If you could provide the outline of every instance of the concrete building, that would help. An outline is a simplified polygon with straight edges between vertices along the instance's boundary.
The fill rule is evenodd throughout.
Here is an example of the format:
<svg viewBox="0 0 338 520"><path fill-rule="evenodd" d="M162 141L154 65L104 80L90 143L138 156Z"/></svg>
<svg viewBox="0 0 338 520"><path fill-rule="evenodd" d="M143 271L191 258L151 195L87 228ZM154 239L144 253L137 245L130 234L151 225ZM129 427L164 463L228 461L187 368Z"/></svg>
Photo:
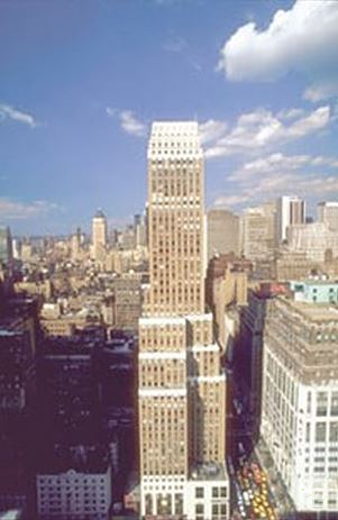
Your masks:
<svg viewBox="0 0 338 520"><path fill-rule="evenodd" d="M276 466L282 477L287 489L299 511L338 511L338 354L337 349L338 327L338 315L335 305L326 300L322 291L321 303L314 302L311 297L298 302L291 296L279 296L272 301L266 315L264 341L262 412L261 433L272 455ZM326 293L330 294L331 285Z"/></svg>
<svg viewBox="0 0 338 520"><path fill-rule="evenodd" d="M327 252L330 252L333 258L338 257L338 231L333 231L329 228L327 223L321 222L314 222L316 223L295 225L288 227L287 232L287 247L290 252L295 252L304 253L309 260L320 262L324 262L326 257Z"/></svg>
<svg viewBox="0 0 338 520"><path fill-rule="evenodd" d="M338 232L338 202L320 202L317 207L318 215L318 221L326 224L330 230Z"/></svg>
<svg viewBox="0 0 338 520"><path fill-rule="evenodd" d="M211 209L207 215L207 247L208 261L216 254L222 254L233 253L237 256L239 253L240 246L239 239L240 239L239 232L239 217L230 211L223 209Z"/></svg>
<svg viewBox="0 0 338 520"><path fill-rule="evenodd" d="M0 263L9 264L10 264L13 258L11 233L9 227L0 227Z"/></svg>
<svg viewBox="0 0 338 520"><path fill-rule="evenodd" d="M241 218L241 252L247 258L253 261L263 261L274 258L276 242L276 206L275 202L267 202L261 206L254 208L250 208L245 211Z"/></svg>
<svg viewBox="0 0 338 520"><path fill-rule="evenodd" d="M276 226L277 224L277 238L278 242L285 241L287 237L286 233L289 226L297 225L301 224L305 224L306 220L306 208L305 201L297 197L293 196L281 196L277 201Z"/></svg>
<svg viewBox="0 0 338 520"><path fill-rule="evenodd" d="M193 122L153 123L148 150L148 213L150 268L150 284L139 325L139 410L141 515L148 517L166 516L172 518L180 518L185 515L190 520L229 519L229 486L225 466L225 393L226 379L220 365L220 347L214 342L212 315L205 313L204 282L203 278L204 266L203 157L198 137L198 124Z"/></svg>
<svg viewBox="0 0 338 520"><path fill-rule="evenodd" d="M108 520L112 497L112 476L108 453L100 447L80 445L70 449L60 448L54 452L52 457L46 459L36 475L37 499L37 508L40 520L45 520L53 519L58 520L70 519L89 520Z"/></svg>
<svg viewBox="0 0 338 520"><path fill-rule="evenodd" d="M107 243L107 221L104 213L99 209L92 220L92 257L97 261L102 261L104 257L105 250Z"/></svg>
<svg viewBox="0 0 338 520"><path fill-rule="evenodd" d="M248 279L252 269L252 262L243 258L237 258L233 255L221 255L223 256L211 258L208 268L206 282L206 301L214 316L216 337L224 352L227 350L228 344L229 334L233 327L230 323L232 321L228 315L228 307L236 305L240 306L247 305Z"/></svg>

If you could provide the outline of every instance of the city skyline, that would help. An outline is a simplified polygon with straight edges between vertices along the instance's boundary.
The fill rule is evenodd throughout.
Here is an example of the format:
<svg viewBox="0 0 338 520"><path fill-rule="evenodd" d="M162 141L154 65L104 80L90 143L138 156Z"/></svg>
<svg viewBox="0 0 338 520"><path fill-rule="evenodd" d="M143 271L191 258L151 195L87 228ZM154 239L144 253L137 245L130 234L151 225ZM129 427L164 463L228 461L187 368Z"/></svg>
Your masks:
<svg viewBox="0 0 338 520"><path fill-rule="evenodd" d="M309 2L237 3L206 2L176 1L152 0L120 4L113 2L87 3L79 15L78 4L31 2L1 3L0 15L4 23L0 33L0 58L3 73L0 86L0 222L10 225L13 234L38 233L71 233L78 225L88 228L95 209L102 206L109 217L122 224L145 205L146 167L145 146L151 120L193 119L199 122L206 160L206 208L215 205L237 211L283 194L297 195L306 199L312 215L316 201L337 199L338 193L336 142L337 116L337 57L333 54L338 37L335 27L338 15L338 4L334 2ZM283 43L283 38L300 51L293 53ZM262 47L267 43L272 54L262 53ZM317 38L313 40L309 37L315 28ZM253 64L243 70L242 62Z"/></svg>

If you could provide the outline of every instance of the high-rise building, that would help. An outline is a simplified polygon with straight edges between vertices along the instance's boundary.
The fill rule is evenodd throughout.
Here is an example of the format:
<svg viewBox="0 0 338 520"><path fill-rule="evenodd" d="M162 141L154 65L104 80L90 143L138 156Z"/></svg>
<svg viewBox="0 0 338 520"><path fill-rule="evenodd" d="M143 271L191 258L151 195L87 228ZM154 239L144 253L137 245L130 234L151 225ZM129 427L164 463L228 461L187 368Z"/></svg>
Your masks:
<svg viewBox="0 0 338 520"><path fill-rule="evenodd" d="M299 224L304 224L306 221L306 208L305 201L295 196L281 196L277 201L277 236L279 243L287 239L286 233L287 227Z"/></svg>
<svg viewBox="0 0 338 520"><path fill-rule="evenodd" d="M320 202L317 207L318 213L318 221L323 222L327 224L330 230L334 231L338 231L338 202Z"/></svg>
<svg viewBox="0 0 338 520"><path fill-rule="evenodd" d="M104 213L99 209L93 218L92 223L92 255L95 260L101 260L107 243L107 221Z"/></svg>
<svg viewBox="0 0 338 520"><path fill-rule="evenodd" d="M247 209L241 219L241 247L243 255L254 261L266 260L272 258L274 254L276 241L275 231L276 205L274 201L265 203L261 206Z"/></svg>
<svg viewBox="0 0 338 520"><path fill-rule="evenodd" d="M207 220L208 224L207 228L208 248L208 259L209 259L216 254L227 254L232 252L237 256L239 253L239 217L230 211L223 209L211 209L207 215Z"/></svg>
<svg viewBox="0 0 338 520"><path fill-rule="evenodd" d="M0 227L0 263L9 264L12 260L13 256L12 251L12 242L11 233L9 227Z"/></svg>
<svg viewBox="0 0 338 520"><path fill-rule="evenodd" d="M338 314L333 302L337 299L338 284L313 283L296 283L292 285L296 293L296 297L280 296L272 300L266 314L263 355L264 359L263 380L261 433L273 457L276 466L298 511L338 511L338 489L337 485L338 465L338 355L337 347L338 327Z"/></svg>
<svg viewBox="0 0 338 520"><path fill-rule="evenodd" d="M304 253L308 259L317 262L323 262L328 252L334 258L338 257L338 231L334 231L329 228L327 223L323 222L313 222L315 223L290 226L287 231L287 248L290 252L297 253Z"/></svg>
<svg viewBox="0 0 338 520"><path fill-rule="evenodd" d="M148 149L148 214L150 269L150 282L142 317L139 322L139 411L141 514L149 517L164 516L172 518L186 517L190 520L227 519L229 512L229 488L225 465L225 376L220 364L220 348L213 340L212 315L205 313L204 288L204 267L203 154L199 143L197 122L154 122Z"/></svg>

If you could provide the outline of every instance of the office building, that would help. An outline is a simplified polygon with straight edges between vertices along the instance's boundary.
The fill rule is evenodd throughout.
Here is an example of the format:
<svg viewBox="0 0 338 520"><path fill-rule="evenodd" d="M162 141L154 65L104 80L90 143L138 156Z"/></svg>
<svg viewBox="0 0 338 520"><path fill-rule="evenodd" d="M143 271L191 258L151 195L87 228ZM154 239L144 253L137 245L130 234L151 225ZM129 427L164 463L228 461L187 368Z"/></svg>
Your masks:
<svg viewBox="0 0 338 520"><path fill-rule="evenodd" d="M315 222L310 224L303 224L290 226L287 230L287 248L290 252L297 253L304 253L309 260L317 262L324 262L327 257L327 253L331 254L333 259L338 256L338 231L334 231L329 228L327 223L321 222Z"/></svg>
<svg viewBox="0 0 338 520"><path fill-rule="evenodd" d="M338 314L334 303L330 302L332 293L337 294L337 286L322 287L319 295L319 287L310 282L306 284L292 284L299 297L285 296L278 296L271 301L265 320L261 433L272 455L277 469L280 473L288 492L291 496L298 511L338 511L338 353L337 349L338 327ZM314 301L314 294L318 294L318 300Z"/></svg>
<svg viewBox="0 0 338 520"><path fill-rule="evenodd" d="M98 210L92 220L92 256L95 260L99 261L103 259L107 242L107 222L106 218L104 214L101 210Z"/></svg>
<svg viewBox="0 0 338 520"><path fill-rule="evenodd" d="M239 252L239 217L228 210L222 209L211 209L207 215L207 245L208 261L215 255L233 253L238 256Z"/></svg>
<svg viewBox="0 0 338 520"><path fill-rule="evenodd" d="M317 207L318 215L318 221L326 224L330 230L338 232L338 202L320 202Z"/></svg>
<svg viewBox="0 0 338 520"><path fill-rule="evenodd" d="M86 520L108 520L112 497L112 474L108 451L104 447L80 445L67 448L58 446L51 455L47 456L40 464L36 478L37 498L37 508L40 520L47 520L53 518L57 520L71 519Z"/></svg>
<svg viewBox="0 0 338 520"><path fill-rule="evenodd" d="M12 242L11 233L9 227L0 227L0 263L4 263L6 265L10 264L13 258L12 247Z"/></svg>
<svg viewBox="0 0 338 520"><path fill-rule="evenodd" d="M150 270L150 285L145 295L146 299L139 325L139 413L141 514L150 517L164 516L174 518L185 516L188 520L228 519L229 515L229 488L225 465L225 375L220 366L220 348L213 340L213 324L211 314L205 314L204 282L203 277L204 265L203 156L198 137L198 124L193 122L155 122L152 127L148 151L148 215Z"/></svg>
<svg viewBox="0 0 338 520"><path fill-rule="evenodd" d="M286 231L289 226L306 223L306 208L305 201L297 197L293 196L281 196L277 201L277 238L278 242L285 241L287 237L286 235Z"/></svg>
<svg viewBox="0 0 338 520"><path fill-rule="evenodd" d="M257 262L273 258L276 244L276 235L275 231L276 227L276 206L275 202L267 202L261 206L247 209L241 217L241 251L247 259Z"/></svg>

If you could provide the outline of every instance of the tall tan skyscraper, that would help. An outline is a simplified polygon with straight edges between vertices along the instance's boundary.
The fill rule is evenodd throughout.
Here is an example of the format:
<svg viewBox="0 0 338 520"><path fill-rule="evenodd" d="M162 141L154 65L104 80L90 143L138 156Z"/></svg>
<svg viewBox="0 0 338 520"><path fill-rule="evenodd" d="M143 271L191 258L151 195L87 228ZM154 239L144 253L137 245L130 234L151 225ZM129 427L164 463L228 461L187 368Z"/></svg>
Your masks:
<svg viewBox="0 0 338 520"><path fill-rule="evenodd" d="M102 260L105 249L107 242L107 222L106 218L104 214L101 210L98 210L93 218L92 223L92 257L96 260Z"/></svg>
<svg viewBox="0 0 338 520"><path fill-rule="evenodd" d="M175 518L184 518L200 520L228 518L228 481L225 469L225 376L220 365L220 347L213 342L212 316L204 313L204 267L203 156L198 137L198 125L194 122L153 122L148 151L148 214L150 266L150 284L139 325L139 414L140 450L141 514L149 517L165 515Z"/></svg>

